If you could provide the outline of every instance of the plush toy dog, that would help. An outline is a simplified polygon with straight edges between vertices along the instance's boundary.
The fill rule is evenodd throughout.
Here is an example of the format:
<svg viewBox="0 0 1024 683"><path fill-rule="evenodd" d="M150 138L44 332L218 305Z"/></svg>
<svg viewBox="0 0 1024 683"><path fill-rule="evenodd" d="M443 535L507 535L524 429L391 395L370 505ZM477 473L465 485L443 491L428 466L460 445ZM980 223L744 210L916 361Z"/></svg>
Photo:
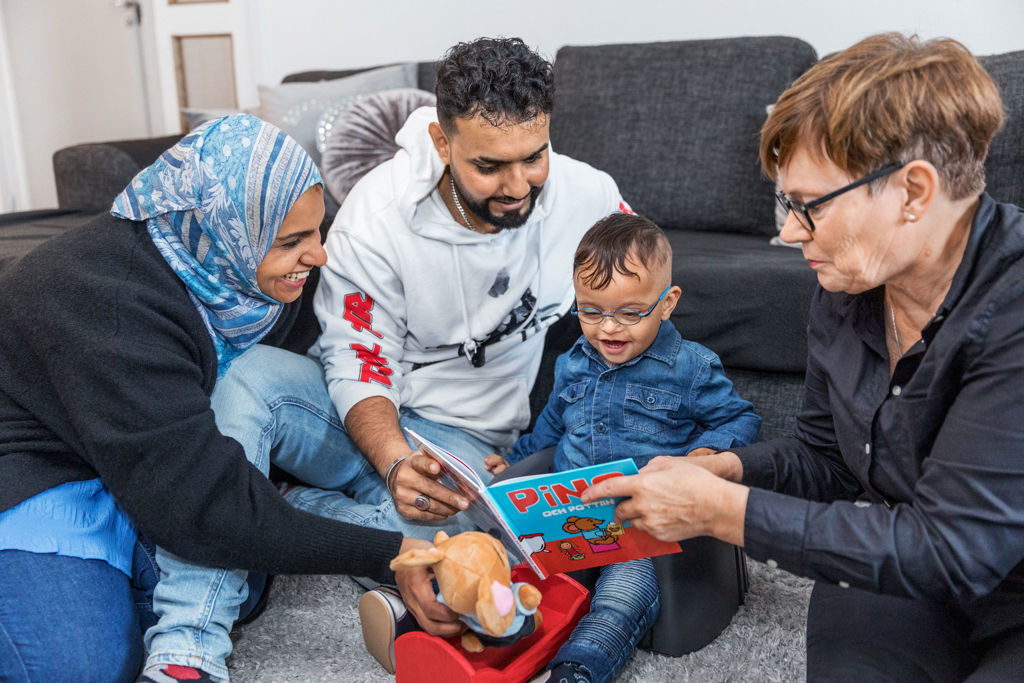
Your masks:
<svg viewBox="0 0 1024 683"><path fill-rule="evenodd" d="M481 652L484 645L508 645L536 630L541 625L541 615L537 608L541 600L541 593L536 587L525 583L512 583L507 553L499 541L488 534L480 532L464 532L450 537L442 530L435 535L433 548L410 550L396 557L390 564L392 570L422 566L432 567L439 590L439 601L461 615L461 619L474 633L467 632L462 635L462 647L469 652Z"/></svg>

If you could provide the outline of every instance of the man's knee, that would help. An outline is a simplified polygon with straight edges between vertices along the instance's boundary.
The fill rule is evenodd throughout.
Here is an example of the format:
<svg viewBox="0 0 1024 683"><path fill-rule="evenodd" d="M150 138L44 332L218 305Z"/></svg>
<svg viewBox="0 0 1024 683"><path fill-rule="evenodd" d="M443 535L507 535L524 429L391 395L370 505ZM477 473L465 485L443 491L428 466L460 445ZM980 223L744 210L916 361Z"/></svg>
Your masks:
<svg viewBox="0 0 1024 683"><path fill-rule="evenodd" d="M283 349L257 344L232 361L225 375L218 380L215 392L223 387L235 391L241 390L257 396L265 396L270 392L280 391L297 382L317 381L323 383L323 373L318 363L310 358Z"/></svg>

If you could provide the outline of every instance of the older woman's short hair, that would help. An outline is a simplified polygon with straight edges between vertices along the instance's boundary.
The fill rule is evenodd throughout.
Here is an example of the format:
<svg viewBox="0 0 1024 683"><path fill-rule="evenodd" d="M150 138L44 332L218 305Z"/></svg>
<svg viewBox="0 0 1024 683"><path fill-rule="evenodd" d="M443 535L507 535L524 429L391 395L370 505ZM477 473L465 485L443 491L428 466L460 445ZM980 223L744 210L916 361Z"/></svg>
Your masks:
<svg viewBox="0 0 1024 683"><path fill-rule="evenodd" d="M979 194L985 187L984 164L990 141L1003 124L1004 114L998 88L979 62L961 43L951 39L919 40L916 36L889 33L872 36L814 65L780 96L761 130L760 159L765 173L774 180L801 145L812 155L819 153L856 178L890 163L924 159L935 165L947 194L955 200Z"/></svg>

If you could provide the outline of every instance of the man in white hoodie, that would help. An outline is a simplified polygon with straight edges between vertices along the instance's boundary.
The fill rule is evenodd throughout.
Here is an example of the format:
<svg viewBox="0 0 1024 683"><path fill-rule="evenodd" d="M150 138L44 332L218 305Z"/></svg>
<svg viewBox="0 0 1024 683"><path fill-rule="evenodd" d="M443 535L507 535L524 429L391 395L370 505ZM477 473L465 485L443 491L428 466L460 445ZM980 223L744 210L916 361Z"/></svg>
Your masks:
<svg viewBox="0 0 1024 683"><path fill-rule="evenodd" d="M352 521L380 496L384 498L363 523L374 526L390 524L413 536L416 523L441 523L469 503L436 481L437 463L414 448L402 430L405 426L459 455L488 480L484 457L510 447L530 420L528 396L540 365L546 330L567 313L573 300L572 261L579 239L596 221L615 211L629 211L610 175L550 150L549 129L554 90L551 65L518 39L482 39L454 46L438 64L437 107L414 111L395 139L401 148L393 159L372 170L349 192L324 244L329 255L313 304L323 332L310 353L323 367L329 395L352 446L333 455L333 473L321 457L313 488L296 487L285 495L295 507ZM394 672L393 640L413 624L396 594L380 588L365 594L359 605L368 649L388 671ZM436 605L429 616L414 606L421 626L437 634L452 629ZM450 520L445 528L458 530L458 522ZM437 528L426 524L425 539Z"/></svg>
<svg viewBox="0 0 1024 683"><path fill-rule="evenodd" d="M396 137L400 151L361 180L344 201L326 241L328 257L313 304L324 333L310 353L322 363L331 400L356 448L386 482L399 513L412 520L441 520L465 506L458 496L433 480L437 465L428 457L413 451L401 428L407 426L470 461L487 478L481 459L512 445L530 420L528 399L541 359L545 330L567 312L573 299L572 256L582 234L597 220L616 210L627 210L610 175L550 150L549 125L553 93L552 66L517 39L481 39L453 47L438 65L437 107L416 110ZM320 513L327 498L299 494L291 502Z"/></svg>

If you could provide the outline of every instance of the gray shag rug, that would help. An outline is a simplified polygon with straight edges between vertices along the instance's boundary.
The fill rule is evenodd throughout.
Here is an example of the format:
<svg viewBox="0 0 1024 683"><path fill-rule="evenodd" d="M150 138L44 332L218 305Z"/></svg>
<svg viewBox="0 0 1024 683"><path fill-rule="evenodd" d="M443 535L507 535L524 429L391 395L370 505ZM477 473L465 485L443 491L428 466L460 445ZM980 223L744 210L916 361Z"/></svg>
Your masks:
<svg viewBox="0 0 1024 683"><path fill-rule="evenodd" d="M345 576L278 576L272 588L266 611L255 622L234 630L235 651L228 663L234 683L260 683L342 681L392 681L394 677L386 673L364 649L356 605L363 590ZM812 582L748 559L750 586L746 600L717 639L699 651L677 658L638 650L616 681L655 682L698 681L705 682L751 680L774 682L802 681L805 677L805 621Z"/></svg>

